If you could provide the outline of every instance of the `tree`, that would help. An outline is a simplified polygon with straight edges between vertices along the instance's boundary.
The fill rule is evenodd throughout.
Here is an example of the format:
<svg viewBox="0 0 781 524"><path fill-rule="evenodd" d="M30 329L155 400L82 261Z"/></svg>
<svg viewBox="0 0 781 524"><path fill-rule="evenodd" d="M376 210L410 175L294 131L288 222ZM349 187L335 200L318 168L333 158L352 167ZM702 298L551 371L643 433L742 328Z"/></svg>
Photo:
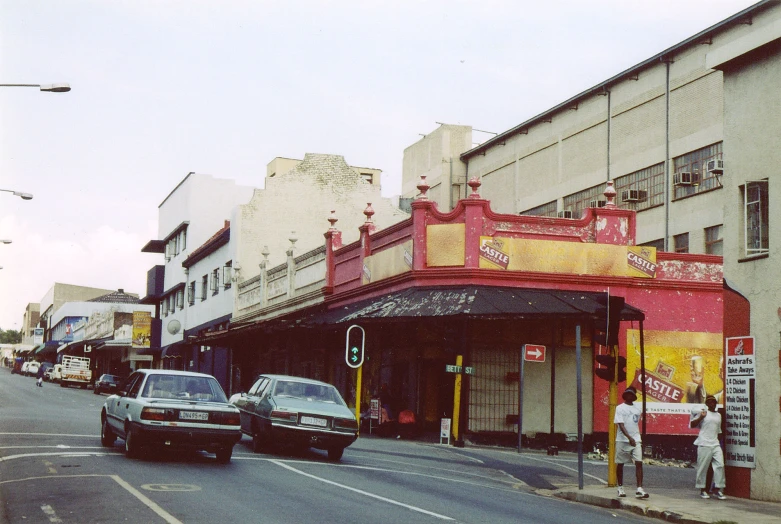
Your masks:
<svg viewBox="0 0 781 524"><path fill-rule="evenodd" d="M22 335L21 331L9 330L2 330L0 327L0 343L7 344L12 344L21 343L22 339Z"/></svg>

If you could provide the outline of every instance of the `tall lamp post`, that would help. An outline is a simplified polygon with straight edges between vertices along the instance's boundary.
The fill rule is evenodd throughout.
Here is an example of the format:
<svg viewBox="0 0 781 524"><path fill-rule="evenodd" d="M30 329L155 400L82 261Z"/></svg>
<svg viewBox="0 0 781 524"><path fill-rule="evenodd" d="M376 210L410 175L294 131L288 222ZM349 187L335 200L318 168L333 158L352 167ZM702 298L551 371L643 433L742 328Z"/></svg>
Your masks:
<svg viewBox="0 0 781 524"><path fill-rule="evenodd" d="M18 196L24 200L29 200L33 199L33 194L18 191L6 189L0 189L0 192L8 192L13 193L14 196Z"/></svg>
<svg viewBox="0 0 781 524"><path fill-rule="evenodd" d="M70 91L71 87L66 83L58 83L54 84L48 84L44 85L38 84L0 84L0 87L38 87L40 91L49 92L57 92L57 93Z"/></svg>

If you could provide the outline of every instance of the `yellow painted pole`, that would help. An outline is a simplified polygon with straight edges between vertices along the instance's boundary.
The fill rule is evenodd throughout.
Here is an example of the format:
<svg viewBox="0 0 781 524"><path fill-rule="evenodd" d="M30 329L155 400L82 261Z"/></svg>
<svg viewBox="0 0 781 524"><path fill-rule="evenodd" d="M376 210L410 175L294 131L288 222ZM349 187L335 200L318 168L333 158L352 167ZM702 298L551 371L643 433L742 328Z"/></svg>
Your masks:
<svg viewBox="0 0 781 524"><path fill-rule="evenodd" d="M617 372L618 363L616 357L616 369L614 369L614 380L610 381L609 392L609 414L608 425L609 429L608 434L608 486L613 487L617 485L617 479L615 463L615 447L617 427L614 423L614 417L618 399ZM617 348L614 346L611 351L614 357L618 354Z"/></svg>
<svg viewBox="0 0 781 524"><path fill-rule="evenodd" d="M357 368L356 379L356 391L355 414L356 419L358 422L358 426L360 429L361 399L362 375L362 366Z"/></svg>
<svg viewBox="0 0 781 524"><path fill-rule="evenodd" d="M453 410L453 419L452 430L455 442L459 441L459 425L460 405L462 378L461 372L457 372L455 379ZM456 359L456 365L457 369L462 369L462 355L458 355Z"/></svg>

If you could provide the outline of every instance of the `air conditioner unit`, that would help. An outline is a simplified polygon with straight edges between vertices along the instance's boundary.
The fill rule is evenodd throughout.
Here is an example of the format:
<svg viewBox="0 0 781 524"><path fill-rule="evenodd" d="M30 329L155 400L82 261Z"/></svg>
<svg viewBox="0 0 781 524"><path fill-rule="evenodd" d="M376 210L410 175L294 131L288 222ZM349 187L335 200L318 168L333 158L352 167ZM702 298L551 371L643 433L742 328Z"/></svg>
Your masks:
<svg viewBox="0 0 781 524"><path fill-rule="evenodd" d="M643 202L647 200L647 191L645 190L631 189L622 191L622 202Z"/></svg>
<svg viewBox="0 0 781 524"><path fill-rule="evenodd" d="M565 218L569 219L573 218L571 210L566 210L562 211L559 211L557 216L560 218Z"/></svg>
<svg viewBox="0 0 781 524"><path fill-rule="evenodd" d="M707 161L706 166L706 171L715 175L719 175L723 174L724 164L723 160L716 159Z"/></svg>
<svg viewBox="0 0 781 524"><path fill-rule="evenodd" d="M673 181L674 185L679 186L687 186L696 185L698 181L698 177L696 173L685 171L674 174Z"/></svg>
<svg viewBox="0 0 781 524"><path fill-rule="evenodd" d="M606 200L591 200L588 207L593 208L600 208L605 206L606 204Z"/></svg>

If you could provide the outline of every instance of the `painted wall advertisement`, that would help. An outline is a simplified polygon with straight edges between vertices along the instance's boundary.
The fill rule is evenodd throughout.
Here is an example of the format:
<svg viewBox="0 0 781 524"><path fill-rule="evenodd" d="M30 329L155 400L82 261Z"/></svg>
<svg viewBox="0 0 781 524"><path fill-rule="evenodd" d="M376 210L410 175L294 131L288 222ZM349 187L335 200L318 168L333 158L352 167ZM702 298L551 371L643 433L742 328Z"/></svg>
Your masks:
<svg viewBox="0 0 781 524"><path fill-rule="evenodd" d="M687 416L680 419L688 426L689 414L694 410L698 411L704 406L706 395L714 395L723 406L724 384L722 358L722 333L680 332L645 330L644 335L646 376L645 380L646 408L649 415L659 415L670 414ZM629 329L627 333L627 376L632 385L641 392L643 386L640 365L639 330Z"/></svg>
<svg viewBox="0 0 781 524"><path fill-rule="evenodd" d="M755 468L755 435L756 435L754 398L755 390L755 364L754 337L746 337L726 338L726 364L725 368L726 386L726 406L725 463L730 466L749 468Z"/></svg>
<svg viewBox="0 0 781 524"><path fill-rule="evenodd" d="M145 311L134 311L133 314L132 339L132 348L149 348L151 345L151 312Z"/></svg>

